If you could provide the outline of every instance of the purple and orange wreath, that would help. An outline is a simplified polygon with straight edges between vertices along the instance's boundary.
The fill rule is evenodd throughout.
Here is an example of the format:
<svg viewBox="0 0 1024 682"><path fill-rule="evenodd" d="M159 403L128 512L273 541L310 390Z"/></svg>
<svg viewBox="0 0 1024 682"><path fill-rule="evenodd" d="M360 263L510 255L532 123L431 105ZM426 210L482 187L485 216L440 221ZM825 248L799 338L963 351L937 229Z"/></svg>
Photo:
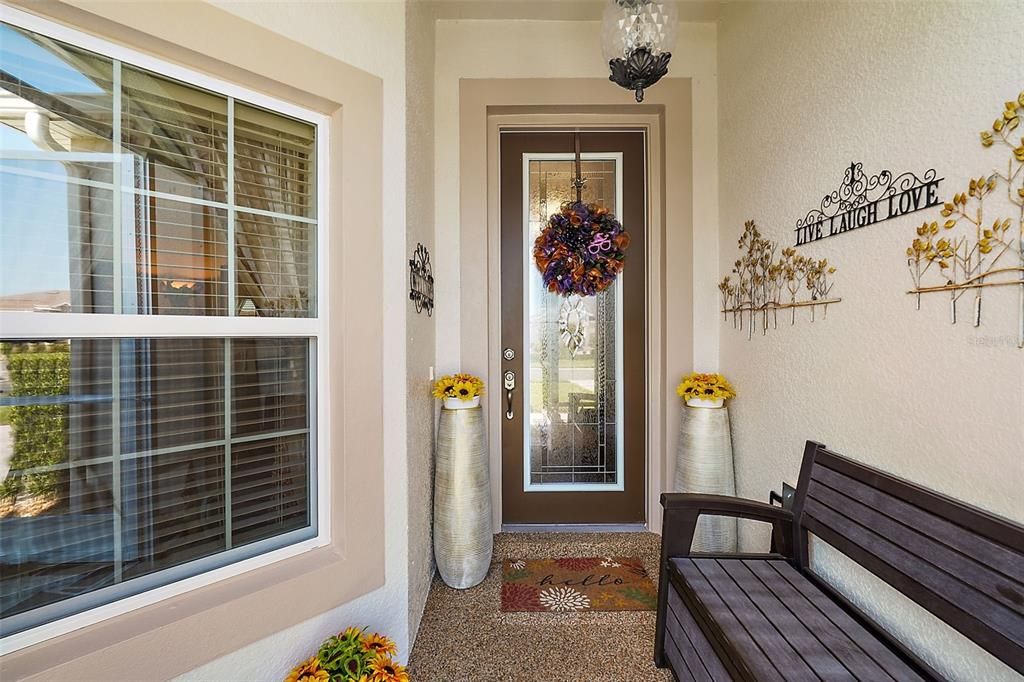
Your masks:
<svg viewBox="0 0 1024 682"><path fill-rule="evenodd" d="M625 254L630 238L614 215L605 207L579 202L565 202L559 212L551 215L547 224L535 241L534 259L548 290L563 296L576 295L587 296L596 294L607 289L623 269Z"/></svg>

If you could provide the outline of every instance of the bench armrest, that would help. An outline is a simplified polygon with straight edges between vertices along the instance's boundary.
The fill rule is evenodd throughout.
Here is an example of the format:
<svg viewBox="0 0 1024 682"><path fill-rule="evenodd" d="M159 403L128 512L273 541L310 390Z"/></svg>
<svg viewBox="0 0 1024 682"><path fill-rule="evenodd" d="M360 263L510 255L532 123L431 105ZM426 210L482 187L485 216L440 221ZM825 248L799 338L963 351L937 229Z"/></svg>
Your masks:
<svg viewBox="0 0 1024 682"><path fill-rule="evenodd" d="M676 493L665 493L660 496L663 509L662 539L655 649L655 662L658 667L666 667L668 663L665 651L665 633L668 604L669 576L668 563L671 558L689 556L697 521L702 514L736 517L768 522L772 524L775 543L780 553L792 559L792 538L793 516L789 510L749 499L719 495Z"/></svg>
<svg viewBox="0 0 1024 682"><path fill-rule="evenodd" d="M769 522L773 527L772 531L778 549L784 556L791 556L791 538L793 514L788 510L758 501L730 496L682 493L663 493L660 500L664 510L662 533L663 558L689 556L697 521L701 515L727 516Z"/></svg>
<svg viewBox="0 0 1024 682"><path fill-rule="evenodd" d="M693 509L706 514L733 516L773 522L777 520L782 521L792 521L792 515L790 511L777 506L750 499L721 495L685 493L662 493L661 498L661 504L664 509Z"/></svg>

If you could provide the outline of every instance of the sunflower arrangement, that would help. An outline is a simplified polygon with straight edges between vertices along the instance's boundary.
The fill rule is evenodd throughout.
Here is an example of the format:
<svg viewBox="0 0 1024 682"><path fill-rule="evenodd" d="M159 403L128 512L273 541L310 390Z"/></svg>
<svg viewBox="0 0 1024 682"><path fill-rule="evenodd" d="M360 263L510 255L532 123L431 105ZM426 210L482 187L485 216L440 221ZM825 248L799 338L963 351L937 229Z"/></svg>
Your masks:
<svg viewBox="0 0 1024 682"><path fill-rule="evenodd" d="M625 254L630 238L614 215L606 207L580 202L567 202L562 204L558 213L552 214L534 244L534 259L547 290L562 296L578 295L583 296L595 295L608 288L623 269Z"/></svg>
<svg viewBox="0 0 1024 682"><path fill-rule="evenodd" d="M434 397L440 400L451 399L458 399L464 401L469 401L476 397L484 395L484 382L479 377L466 373L458 373L443 376L435 382L432 393Z"/></svg>
<svg viewBox="0 0 1024 682"><path fill-rule="evenodd" d="M736 392L726 378L720 374L692 373L684 376L677 388L677 393L684 401L692 399L713 400L735 398Z"/></svg>
<svg viewBox="0 0 1024 682"><path fill-rule="evenodd" d="M327 638L321 645L316 655L295 667L286 678L284 682L409 682L410 678L404 666L394 662L393 657L397 652L397 647L391 639L376 633L368 633L363 629L351 627L338 634Z"/></svg>

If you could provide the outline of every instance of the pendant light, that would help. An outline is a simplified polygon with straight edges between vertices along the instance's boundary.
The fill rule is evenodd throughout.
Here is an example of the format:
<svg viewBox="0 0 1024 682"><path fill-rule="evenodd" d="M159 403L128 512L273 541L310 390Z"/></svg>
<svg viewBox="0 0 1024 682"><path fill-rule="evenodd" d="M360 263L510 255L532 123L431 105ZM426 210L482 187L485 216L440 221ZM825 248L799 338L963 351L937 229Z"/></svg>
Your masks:
<svg viewBox="0 0 1024 682"><path fill-rule="evenodd" d="M608 0L603 13L602 30L602 51L611 71L610 80L627 89L634 91L637 103L643 101L644 89L650 87L667 74L678 25L678 12L675 0Z"/></svg>

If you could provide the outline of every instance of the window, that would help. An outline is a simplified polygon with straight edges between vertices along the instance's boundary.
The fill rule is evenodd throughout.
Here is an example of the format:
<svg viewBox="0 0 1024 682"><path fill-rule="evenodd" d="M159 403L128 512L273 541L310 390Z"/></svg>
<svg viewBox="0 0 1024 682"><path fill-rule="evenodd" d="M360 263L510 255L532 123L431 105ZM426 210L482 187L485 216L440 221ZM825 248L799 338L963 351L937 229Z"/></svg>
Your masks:
<svg viewBox="0 0 1024 682"><path fill-rule="evenodd" d="M0 626L5 637L107 605L120 604L198 576L220 575L254 559L267 561L326 541L325 515L318 501L318 378L326 345L318 260L325 246L318 190L326 176L318 163L327 133L325 118L42 22L0 23Z"/></svg>

